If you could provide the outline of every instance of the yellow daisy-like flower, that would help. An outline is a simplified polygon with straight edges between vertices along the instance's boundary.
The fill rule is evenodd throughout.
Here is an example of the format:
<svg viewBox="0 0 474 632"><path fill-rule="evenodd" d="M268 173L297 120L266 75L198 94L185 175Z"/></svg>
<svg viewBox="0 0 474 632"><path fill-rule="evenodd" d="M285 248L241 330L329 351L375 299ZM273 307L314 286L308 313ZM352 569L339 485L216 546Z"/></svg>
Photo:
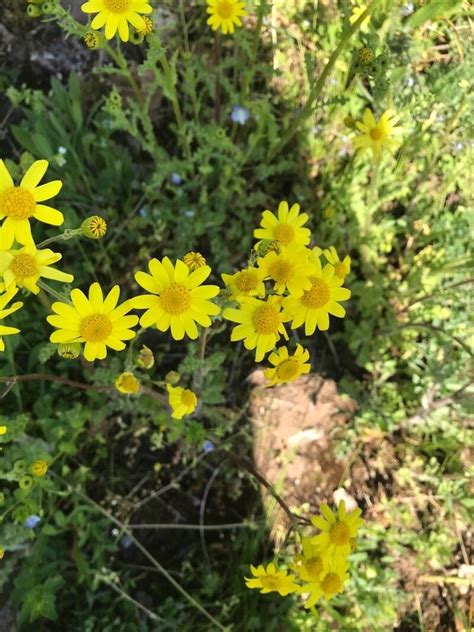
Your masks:
<svg viewBox="0 0 474 632"><path fill-rule="evenodd" d="M256 349L256 362L260 362L268 352L272 350L282 335L288 339L285 327L283 323L289 319L281 309L281 297L271 296L265 301L251 297L242 302L239 309L227 308L223 314L224 318L233 322L240 323L232 330L231 341L244 340L245 349L251 350Z"/></svg>
<svg viewBox="0 0 474 632"><path fill-rule="evenodd" d="M132 372L124 372L118 376L114 382L115 387L120 393L125 394L135 394L139 393L141 385L139 381Z"/></svg>
<svg viewBox="0 0 474 632"><path fill-rule="evenodd" d="M5 553L5 549L1 547L0 548L0 559L1 561L4 557Z"/></svg>
<svg viewBox="0 0 474 632"><path fill-rule="evenodd" d="M357 21L362 14L368 7L364 4L358 7L354 7L352 13L350 17L350 23L353 24ZM362 22L359 29L363 32L367 32L369 24L371 20L371 15L365 18Z"/></svg>
<svg viewBox="0 0 474 632"><path fill-rule="evenodd" d="M338 561L331 560L328 566L315 582L314 580L299 587L298 593L309 593L309 596L305 603L305 608L310 608L314 606L322 596L329 601L334 595L344 590L344 584L349 580L348 567L347 562L343 560Z"/></svg>
<svg viewBox="0 0 474 632"><path fill-rule="evenodd" d="M302 295L304 290L308 290L312 287L309 278L315 271L308 261L310 253L307 249L287 247L281 253L269 252L265 257L258 259L258 264L260 268L265 274L265 278L268 278L275 282L274 289L278 294L283 294L286 290L294 296Z"/></svg>
<svg viewBox="0 0 474 632"><path fill-rule="evenodd" d="M192 271L196 270L206 265L206 259L199 252L195 252L191 251L184 255L183 261L188 267Z"/></svg>
<svg viewBox="0 0 474 632"><path fill-rule="evenodd" d="M351 259L348 255L341 261L335 247L331 246L329 249L325 249L323 253L326 259L330 264L334 266L335 271L334 274L343 280L349 275L351 268Z"/></svg>
<svg viewBox="0 0 474 632"><path fill-rule="evenodd" d="M120 289L118 285L114 286L105 299L99 283L94 283L90 286L88 299L80 289L73 289L70 294L73 305L60 302L53 303L52 310L56 313L47 317L47 321L59 330L51 334L50 341L56 343L85 342L84 357L89 361L106 359L107 347L117 351L123 351L126 345L123 341L135 338L135 332L131 329L138 323L138 316L126 314L133 308L130 300L117 307L120 294Z"/></svg>
<svg viewBox="0 0 474 632"><path fill-rule="evenodd" d="M308 362L310 356L309 351L305 349L299 343L294 354L290 356L287 347L281 347L269 355L268 361L275 367L264 370L264 375L269 382L269 386L291 382L295 380L303 374L309 373L311 366Z"/></svg>
<svg viewBox="0 0 474 632"><path fill-rule="evenodd" d="M345 502L341 500L338 506L337 514L334 514L326 503L322 503L320 509L323 516L316 516L311 519L312 524L322 531L321 533L313 537L311 541L314 545L318 546L329 555L338 560L346 560L351 551L359 529L364 524L364 520L360 516L362 512L358 507L347 514L346 511Z"/></svg>
<svg viewBox="0 0 474 632"><path fill-rule="evenodd" d="M287 201L280 202L277 216L269 210L265 210L262 215L261 228L254 229L254 237L258 239L265 240L276 241L280 243L282 247L295 246L305 246L310 242L311 234L309 229L302 226L308 221L309 217L306 213L300 213L300 208L299 204L294 204L290 209Z"/></svg>
<svg viewBox="0 0 474 632"><path fill-rule="evenodd" d="M398 147L401 143L392 136L401 132L401 127L396 127L399 117L394 114L392 110L385 111L377 122L371 110L367 108L365 111L361 122L356 123L357 128L364 134L356 137L353 141L355 147L363 152L371 148L374 157L379 157L384 149L389 149Z"/></svg>
<svg viewBox="0 0 474 632"><path fill-rule="evenodd" d="M297 297L289 296L283 299L283 305L286 312L292 320L291 328L296 328L304 324L306 336L312 335L317 327L322 331L329 329L329 314L341 318L345 316L345 310L338 302L350 299L351 291L342 287L342 279L334 275L334 267L328 263L322 269L319 259L315 259L316 272L310 279L312 286L310 290L304 292L302 296Z"/></svg>
<svg viewBox="0 0 474 632"><path fill-rule="evenodd" d="M148 14L152 13L152 8L147 0L90 0L81 6L82 11L88 14L93 13L97 13L91 24L91 29L101 29L105 24L105 36L108 40L112 39L118 30L119 35L121 40L125 42L129 41L129 23L133 25L137 30L144 30L146 27L143 17L139 14Z"/></svg>
<svg viewBox="0 0 474 632"><path fill-rule="evenodd" d="M140 319L141 327L149 327L153 325L163 332L171 328L171 335L176 340L182 340L186 335L195 340L198 336L197 323L204 327L208 327L212 324L210 316L215 316L220 312L220 308L209 300L219 294L219 287L214 285L200 285L207 279L211 272L210 266L204 266L192 272L184 262L178 259L174 266L169 258L165 257L161 262L154 258L147 264L151 274L140 271L135 274L135 278L138 284L150 293L136 297L132 301L134 307L147 310Z"/></svg>
<svg viewBox="0 0 474 632"><path fill-rule="evenodd" d="M0 295L0 351L5 351L5 345L2 336L15 334L21 332L17 328L5 326L1 324L2 320L19 309L23 306L23 302L16 302L8 308L5 307L17 293L19 289L11 287L4 293Z"/></svg>
<svg viewBox="0 0 474 632"><path fill-rule="evenodd" d="M298 575L301 580L307 582L317 582L320 578L322 574L327 572L329 568L329 558L325 552L319 547L311 543L311 537L303 537L302 540L303 551L301 555L296 555L293 559L293 563L291 567Z"/></svg>
<svg viewBox="0 0 474 632"><path fill-rule="evenodd" d="M249 267L237 272L232 275L226 274L221 275L224 282L232 292L232 298L239 301L243 298L251 296L265 297L265 286L264 281L265 273L263 270L253 267Z"/></svg>
<svg viewBox="0 0 474 632"><path fill-rule="evenodd" d="M1 425L3 426L0 426L0 435L3 435L7 433L8 429L9 428L5 425Z"/></svg>
<svg viewBox="0 0 474 632"><path fill-rule="evenodd" d="M49 164L47 160L39 160L34 162L23 177L19 186L15 186L12 178L8 171L4 162L0 159L0 219L5 219L0 229L0 249L7 250L11 248L15 240L19 243L25 245L30 245L34 243L31 232L29 218L34 218L42 222L55 226L61 225L64 221L63 215L60 211L40 203L57 195L62 186L62 182L58 180L38 186L46 172Z"/></svg>
<svg viewBox="0 0 474 632"><path fill-rule="evenodd" d="M220 28L224 34L230 33L234 33L235 26L242 27L242 22L240 18L247 15L245 8L245 4L239 0L207 0L208 7L206 12L210 14L207 24L211 26L212 30L216 31Z"/></svg>
<svg viewBox="0 0 474 632"><path fill-rule="evenodd" d="M47 462L43 459L38 459L32 464L30 469L33 475L37 476L38 477L44 477L48 470L48 466Z"/></svg>
<svg viewBox="0 0 474 632"><path fill-rule="evenodd" d="M0 277L3 276L4 287L14 286L15 287L25 288L35 294L39 294L40 288L36 285L40 278L45 278L67 283L71 283L74 279L73 275L57 270L51 266L62 258L61 253L56 253L49 249L37 250L35 245L30 245L17 250L0 251ZM2 283L0 283L0 291L2 288Z"/></svg>
<svg viewBox="0 0 474 632"><path fill-rule="evenodd" d="M263 565L256 567L249 565L254 578L244 578L247 587L253 589L255 588L260 589L261 594L265 594L273 592L278 592L281 596L285 596L298 590L298 586L294 581L295 577L288 574L286 570L278 570L274 563L269 563L265 569Z"/></svg>
<svg viewBox="0 0 474 632"><path fill-rule="evenodd" d="M197 397L193 391L179 386L173 386L170 384L166 385L169 396L169 403L172 410L172 418L180 420L186 415L193 413L197 406Z"/></svg>

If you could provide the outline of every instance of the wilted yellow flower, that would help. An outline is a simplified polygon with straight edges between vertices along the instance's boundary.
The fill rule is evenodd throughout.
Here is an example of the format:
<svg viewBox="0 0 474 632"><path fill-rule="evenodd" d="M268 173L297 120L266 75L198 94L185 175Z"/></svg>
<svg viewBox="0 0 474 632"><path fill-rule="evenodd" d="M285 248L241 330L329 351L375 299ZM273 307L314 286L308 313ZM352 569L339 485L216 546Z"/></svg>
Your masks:
<svg viewBox="0 0 474 632"><path fill-rule="evenodd" d="M286 383L294 381L303 374L309 373L311 366L308 362L310 356L309 351L305 349L298 343L294 354L290 356L287 347L281 347L270 354L268 360L275 368L269 368L264 370L264 374L270 385Z"/></svg>
<svg viewBox="0 0 474 632"><path fill-rule="evenodd" d="M147 346L143 345L140 350L138 356L137 361L137 365L141 368L148 370L154 366L155 362L153 353Z"/></svg>
<svg viewBox="0 0 474 632"><path fill-rule="evenodd" d="M197 397L193 391L179 386L174 386L167 384L167 389L169 396L169 403L172 409L172 417L179 420L183 418L183 416L191 414L197 408Z"/></svg>
<svg viewBox="0 0 474 632"><path fill-rule="evenodd" d="M191 251L184 255L183 260L190 270L193 271L198 269L206 265L206 260L199 252L195 252Z"/></svg>
<svg viewBox="0 0 474 632"><path fill-rule="evenodd" d="M331 246L329 249L325 249L323 253L326 259L330 264L334 266L334 275L344 280L346 276L350 273L351 267L351 259L348 255L341 261L335 247Z"/></svg>
<svg viewBox="0 0 474 632"><path fill-rule="evenodd" d="M5 351L5 345L2 336L19 333L19 329L2 325L1 321L5 318L19 309L23 306L23 302L16 302L8 308L5 307L11 299L17 294L18 290L19 289L11 287L4 293L0 295L0 351Z"/></svg>
<svg viewBox="0 0 474 632"><path fill-rule="evenodd" d="M265 569L263 565L256 567L249 565L254 578L244 578L247 587L252 589L255 588L260 589L261 594L266 594L272 592L278 592L281 596L285 596L298 590L298 586L294 581L295 577L292 575L288 575L286 570L278 570L274 563L269 563Z"/></svg>
<svg viewBox="0 0 474 632"><path fill-rule="evenodd" d="M383 113L379 121L377 122L371 110L367 108L364 113L362 121L356 123L357 128L364 133L356 137L353 141L355 147L363 152L371 148L374 157L379 157L384 149L389 149L398 147L401 143L392 136L401 132L401 128L396 126L399 117L394 114L392 110L388 110Z"/></svg>
<svg viewBox="0 0 474 632"><path fill-rule="evenodd" d="M67 283L71 283L74 279L74 275L57 270L51 266L62 258L61 253L56 253L49 249L37 250L35 244L25 246L17 251L13 249L4 251L0 251L0 277L3 277L4 287L16 287L25 288L34 294L38 294L40 289L36 283L42 278L54 280ZM0 282L0 291L3 285Z"/></svg>
<svg viewBox="0 0 474 632"><path fill-rule="evenodd" d="M86 237L93 239L100 239L106 235L107 229L107 223L102 217L94 215L87 218L82 222L81 227L82 234Z"/></svg>
<svg viewBox="0 0 474 632"><path fill-rule="evenodd" d="M92 0L85 3L81 6L82 11L86 13L97 13L91 24L91 29L99 29L105 26L105 37L109 40L113 38L117 30L122 41L126 42L129 38L129 23L133 25L136 29L145 29L144 21L140 14L147 14L152 13L152 8L149 4L148 0Z"/></svg>
<svg viewBox="0 0 474 632"><path fill-rule="evenodd" d="M310 519L314 526L321 530L321 533L312 538L311 542L319 547L330 555L335 559L343 560L347 559L352 547L355 538L360 527L364 524L364 520L360 516L362 512L358 507L348 514L346 513L345 502L341 500L338 506L337 514L334 514L326 503L322 503L320 509L324 517L316 516Z"/></svg>
<svg viewBox="0 0 474 632"><path fill-rule="evenodd" d="M38 459L32 464L30 469L33 474L38 477L44 477L48 470L48 465L46 461L42 459Z"/></svg>
<svg viewBox="0 0 474 632"><path fill-rule="evenodd" d="M239 18L247 15L245 8L245 4L239 0L207 0L208 7L207 12L210 16L207 22L215 32L220 28L224 34L230 33L234 33L235 26L242 27L242 22Z"/></svg>
<svg viewBox="0 0 474 632"><path fill-rule="evenodd" d="M34 244L29 219L34 218L41 222L56 226L61 225L64 221L63 214L57 210L39 203L56 196L62 187L62 182L57 180L39 186L39 183L45 174L49 163L45 160L39 160L34 162L23 177L19 186L15 186L12 178L8 171L4 162L0 159L0 219L5 218L0 229L0 249L9 250L15 240L22 245L29 245Z"/></svg>
<svg viewBox="0 0 474 632"><path fill-rule="evenodd" d="M299 204L294 204L290 210L288 202L284 201L280 203L277 216L269 210L265 210L262 215L261 228L254 229L254 237L258 239L269 240L274 240L280 243L282 247L293 246L305 246L309 243L311 236L310 230L302 226L310 219L306 213L300 213L300 208Z"/></svg>
<svg viewBox="0 0 474 632"><path fill-rule="evenodd" d="M59 330L51 334L50 341L54 343L85 342L84 357L89 361L106 359L107 346L117 351L123 351L126 345L123 341L133 339L136 333L131 329L138 323L138 317L134 315L127 315L132 308L131 301L125 301L122 305L117 306L120 294L120 289L118 285L114 286L105 299L99 283L94 283L90 286L88 299L80 289L73 289L70 294L73 305L60 302L53 303L52 309L55 314L47 317L47 321Z"/></svg>
<svg viewBox="0 0 474 632"><path fill-rule="evenodd" d="M132 372L124 372L117 377L114 383L115 386L118 391L124 394L137 394L140 389L140 381L136 378Z"/></svg>
<svg viewBox="0 0 474 632"><path fill-rule="evenodd" d="M263 280L265 275L265 271L254 267L249 267L231 275L227 274L223 274L221 275L224 282L232 292L232 298L238 301L244 297L253 296L257 296L261 298L265 298L265 285Z"/></svg>

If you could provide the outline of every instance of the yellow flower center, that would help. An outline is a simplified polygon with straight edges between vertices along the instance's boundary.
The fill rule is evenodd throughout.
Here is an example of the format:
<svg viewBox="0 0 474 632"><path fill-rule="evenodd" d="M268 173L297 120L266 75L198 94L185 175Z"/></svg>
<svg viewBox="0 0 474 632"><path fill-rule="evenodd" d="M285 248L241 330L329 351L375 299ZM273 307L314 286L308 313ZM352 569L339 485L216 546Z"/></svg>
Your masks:
<svg viewBox="0 0 474 632"><path fill-rule="evenodd" d="M317 577L320 575L323 569L323 563L321 557L314 557L307 560L305 564L307 572L312 576Z"/></svg>
<svg viewBox="0 0 474 632"><path fill-rule="evenodd" d="M338 545L343 545L350 544L351 536L350 530L347 524L343 522L336 522L332 527L330 531L330 540L333 544Z"/></svg>
<svg viewBox="0 0 474 632"><path fill-rule="evenodd" d="M299 366L299 362L293 359L288 359L278 366L277 370L277 374L279 378L286 381L290 380L295 377L298 371Z"/></svg>
<svg viewBox="0 0 474 632"><path fill-rule="evenodd" d="M322 279L315 278L311 279L312 284L312 288L304 293L301 299L303 306L310 308L321 308L329 302L330 296L330 288Z"/></svg>
<svg viewBox="0 0 474 632"><path fill-rule="evenodd" d="M345 278L346 274L346 267L343 262L339 262L334 265L335 271L335 275L340 278Z"/></svg>
<svg viewBox="0 0 474 632"><path fill-rule="evenodd" d="M295 229L291 226L287 224L281 223L276 228L274 231L274 238L281 243L287 246L294 239L295 233Z"/></svg>
<svg viewBox="0 0 474 632"><path fill-rule="evenodd" d="M27 219L35 214L36 204L33 194L26 189L19 187L12 187L0 195L0 213L17 220Z"/></svg>
<svg viewBox="0 0 474 632"><path fill-rule="evenodd" d="M245 270L240 272L236 278L235 284L237 289L242 292L247 292L256 289L258 282L258 275L256 271L252 270Z"/></svg>
<svg viewBox="0 0 474 632"><path fill-rule="evenodd" d="M173 315L178 315L184 313L189 309L191 302L191 291L182 284L176 283L172 283L165 289L163 291L160 296L160 303L163 310Z"/></svg>
<svg viewBox="0 0 474 632"><path fill-rule="evenodd" d="M92 314L83 318L80 324L80 336L87 342L104 342L111 333L113 328L111 320L107 315L101 314Z"/></svg>
<svg viewBox="0 0 474 632"><path fill-rule="evenodd" d="M341 591L342 586L342 582L340 577L335 573L328 573L321 583L321 587L325 594L334 594Z"/></svg>
<svg viewBox="0 0 474 632"><path fill-rule="evenodd" d="M292 264L284 260L278 259L271 263L268 269L270 277L278 283L287 283L291 277L294 267Z"/></svg>
<svg viewBox="0 0 474 632"><path fill-rule="evenodd" d="M39 274L39 267L36 260L34 256L27 254L17 254L14 258L10 266L10 268L17 280L22 280L22 279L35 276Z"/></svg>
<svg viewBox="0 0 474 632"><path fill-rule="evenodd" d="M224 19L229 19L233 16L234 10L232 2L228 0L221 0L217 7L217 13L221 19L226 20Z"/></svg>
<svg viewBox="0 0 474 632"><path fill-rule="evenodd" d="M252 320L256 333L265 335L276 334L281 323L279 312L273 305L262 305L255 310L252 317Z"/></svg>
<svg viewBox="0 0 474 632"><path fill-rule="evenodd" d="M183 404L187 407L191 407L195 406L196 402L196 398L194 393L190 390L189 389L185 389L182 393L181 398Z"/></svg>
<svg viewBox="0 0 474 632"><path fill-rule="evenodd" d="M376 127L370 130L370 137L373 139L371 140L377 141L381 139L383 135L382 131L377 127Z"/></svg>
<svg viewBox="0 0 474 632"><path fill-rule="evenodd" d="M277 590L280 585L280 581L276 576L268 575L266 576L261 577L261 583L264 588L271 590Z"/></svg>
<svg viewBox="0 0 474 632"><path fill-rule="evenodd" d="M103 0L105 8L110 11L114 13L123 13L128 11L130 2L127 0Z"/></svg>

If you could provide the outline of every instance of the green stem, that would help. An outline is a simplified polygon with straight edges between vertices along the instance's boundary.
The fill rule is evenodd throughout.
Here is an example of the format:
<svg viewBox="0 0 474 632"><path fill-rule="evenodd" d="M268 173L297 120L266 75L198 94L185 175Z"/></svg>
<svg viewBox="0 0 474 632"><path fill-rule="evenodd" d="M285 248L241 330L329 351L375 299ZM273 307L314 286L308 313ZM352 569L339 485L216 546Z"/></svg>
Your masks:
<svg viewBox="0 0 474 632"><path fill-rule="evenodd" d="M66 229L63 233L44 240L36 246L38 250L54 242L59 241L68 240L78 236L82 235L82 231L80 227L76 229Z"/></svg>
<svg viewBox="0 0 474 632"><path fill-rule="evenodd" d="M66 302L72 304L72 302L68 299L52 288L42 280L38 280L37 285L46 292L48 293L61 302Z"/></svg>
<svg viewBox="0 0 474 632"><path fill-rule="evenodd" d="M173 81L171 67L165 54L163 53L160 57L160 62L167 80L170 93L170 98L172 105L177 125L183 139L184 149L185 155L187 159L191 159L191 151L184 130L184 121L175 85Z"/></svg>

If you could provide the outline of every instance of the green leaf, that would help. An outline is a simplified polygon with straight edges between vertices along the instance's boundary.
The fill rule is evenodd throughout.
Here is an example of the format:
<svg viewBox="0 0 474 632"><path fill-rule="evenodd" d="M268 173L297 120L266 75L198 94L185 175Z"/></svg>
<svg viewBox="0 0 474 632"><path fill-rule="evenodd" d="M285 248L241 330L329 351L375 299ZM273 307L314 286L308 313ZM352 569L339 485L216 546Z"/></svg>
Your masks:
<svg viewBox="0 0 474 632"><path fill-rule="evenodd" d="M410 28L416 28L430 20L435 20L441 17L445 17L457 11L461 4L461 0L433 0L432 2L421 8L411 16L407 23Z"/></svg>

